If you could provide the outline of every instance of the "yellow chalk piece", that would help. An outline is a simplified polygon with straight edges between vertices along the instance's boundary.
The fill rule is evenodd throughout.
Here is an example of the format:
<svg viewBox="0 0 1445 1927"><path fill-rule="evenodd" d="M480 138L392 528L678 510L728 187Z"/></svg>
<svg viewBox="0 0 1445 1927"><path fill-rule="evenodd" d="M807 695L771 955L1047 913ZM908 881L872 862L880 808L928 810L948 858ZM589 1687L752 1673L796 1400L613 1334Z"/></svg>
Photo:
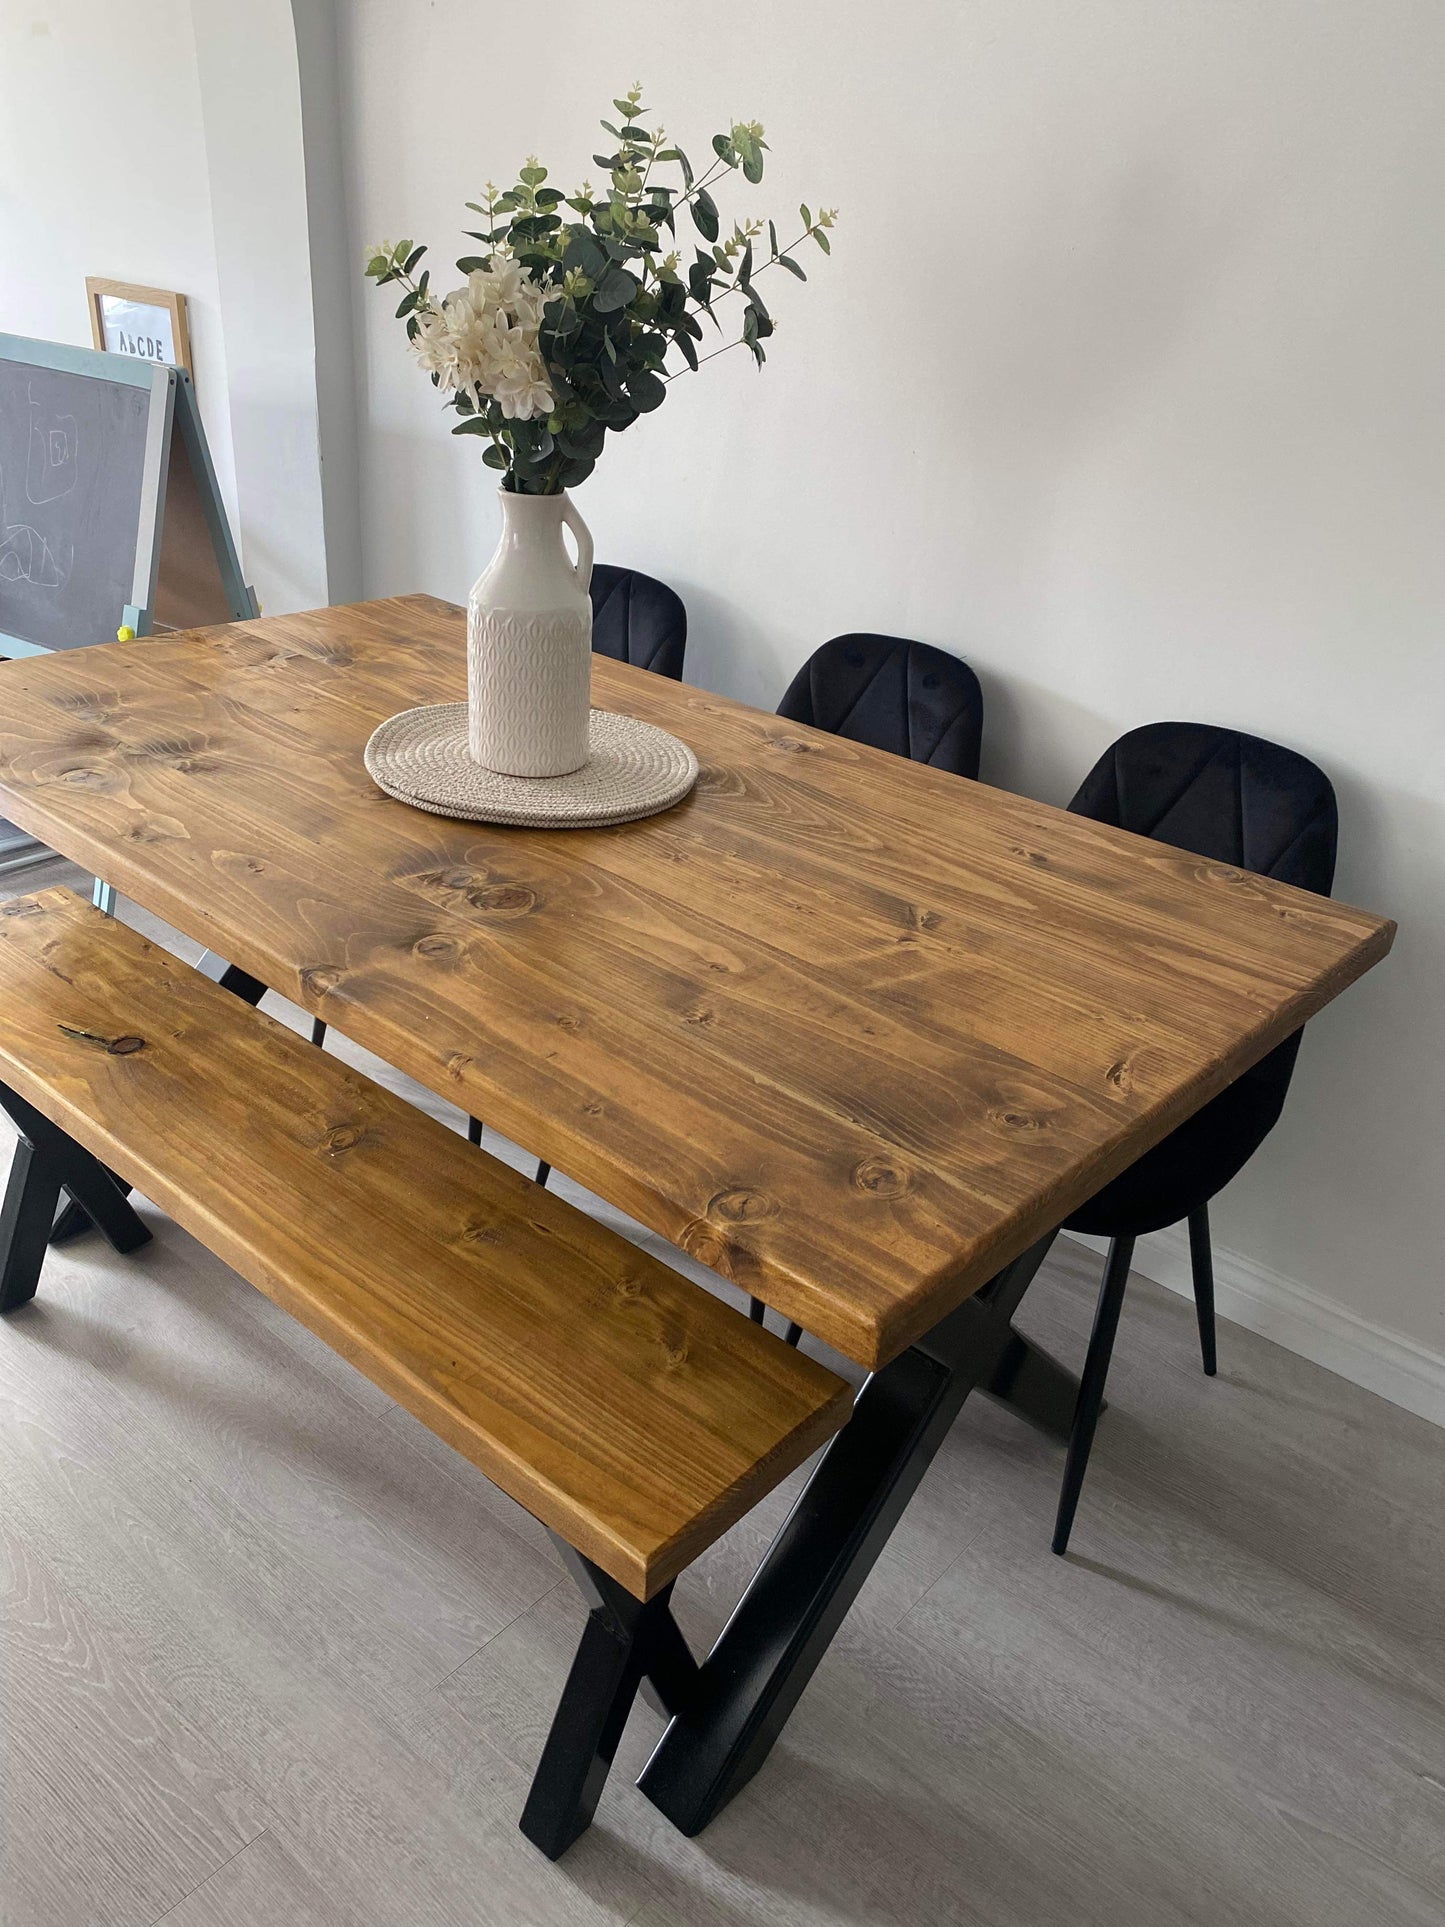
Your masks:
<svg viewBox="0 0 1445 1927"><path fill-rule="evenodd" d="M129 625L122 625L117 629L116 636L117 641L126 642L136 639L136 630Z"/></svg>

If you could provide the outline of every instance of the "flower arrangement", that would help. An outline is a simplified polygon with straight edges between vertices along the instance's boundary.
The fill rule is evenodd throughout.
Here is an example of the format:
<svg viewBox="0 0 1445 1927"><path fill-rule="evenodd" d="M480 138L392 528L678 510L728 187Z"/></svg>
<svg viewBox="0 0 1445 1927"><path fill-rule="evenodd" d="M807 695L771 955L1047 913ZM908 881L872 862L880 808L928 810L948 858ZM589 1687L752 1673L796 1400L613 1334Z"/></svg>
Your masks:
<svg viewBox="0 0 1445 1927"><path fill-rule="evenodd" d="M399 284L404 292L398 309L417 362L461 418L452 432L490 437L483 459L514 493L548 495L574 487L590 475L607 439L662 404L670 380L731 347L747 347L760 367L775 324L754 283L774 266L807 279L793 252L809 240L827 254L836 211L800 209L802 233L780 247L774 222L738 221L724 241L712 187L736 171L751 185L761 181L766 147L760 124L739 122L713 138L713 161L700 177L662 129L647 131L639 86L614 106L622 123L601 122L617 150L593 158L609 180L599 195L585 182L570 197L548 184L547 169L529 158L515 186L500 191L489 182L484 202L467 204L487 225L468 235L486 251L456 261L466 283L440 299L430 291L429 270L416 271L426 250L408 240L369 248L365 273L379 285ZM702 355L706 320L722 335L732 297L742 300L738 334ZM684 268L676 226L684 212L701 240ZM667 365L674 349L682 365Z"/></svg>

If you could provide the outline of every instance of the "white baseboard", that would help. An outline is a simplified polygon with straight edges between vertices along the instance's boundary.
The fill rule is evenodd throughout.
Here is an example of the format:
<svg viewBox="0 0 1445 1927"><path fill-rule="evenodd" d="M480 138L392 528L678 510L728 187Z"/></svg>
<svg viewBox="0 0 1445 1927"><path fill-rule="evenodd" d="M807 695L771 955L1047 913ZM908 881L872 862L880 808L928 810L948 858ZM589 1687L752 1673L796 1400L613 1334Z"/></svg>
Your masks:
<svg viewBox="0 0 1445 1927"><path fill-rule="evenodd" d="M1445 1427L1445 1358L1404 1335L1363 1318L1305 1285L1245 1255L1215 1246L1214 1255L1216 1308L1220 1315L1436 1424ZM1140 1239L1133 1267L1147 1278L1193 1300L1187 1229L1182 1224ZM1076 1241L1103 1252L1106 1240L1076 1235Z"/></svg>

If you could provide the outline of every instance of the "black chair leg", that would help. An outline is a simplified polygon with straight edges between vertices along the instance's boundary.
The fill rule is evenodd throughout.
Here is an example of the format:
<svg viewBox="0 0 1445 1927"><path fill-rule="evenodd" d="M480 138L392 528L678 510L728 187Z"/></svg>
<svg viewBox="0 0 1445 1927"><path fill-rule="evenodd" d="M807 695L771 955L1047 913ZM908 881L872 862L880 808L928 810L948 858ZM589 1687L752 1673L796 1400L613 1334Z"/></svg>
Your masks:
<svg viewBox="0 0 1445 1927"><path fill-rule="evenodd" d="M1052 1544L1053 1553L1061 1555L1066 1551L1087 1467L1102 1400L1135 1243L1132 1237L1119 1237L1111 1242L1077 1401Z"/></svg>
<svg viewBox="0 0 1445 1927"><path fill-rule="evenodd" d="M483 1133L483 1125L481 1120L469 1116L467 1134L469 1142L475 1146L481 1146Z"/></svg>
<svg viewBox="0 0 1445 1927"><path fill-rule="evenodd" d="M35 1297L61 1190L60 1174L54 1162L25 1137L18 1139L5 1196L0 1209L0 1313L12 1312Z"/></svg>
<svg viewBox="0 0 1445 1927"><path fill-rule="evenodd" d="M803 1329L799 1323L789 1321L784 1333L784 1341L787 1345L796 1348L800 1341Z"/></svg>
<svg viewBox="0 0 1445 1927"><path fill-rule="evenodd" d="M328 1027L326 1022L319 1018L314 1018L311 1031L311 1041L313 1045L320 1047L324 1045Z"/></svg>
<svg viewBox="0 0 1445 1927"><path fill-rule="evenodd" d="M765 1309L764 1301L756 1297L749 1297L749 1310L748 1314L751 1322L761 1325L765 1323Z"/></svg>
<svg viewBox="0 0 1445 1927"><path fill-rule="evenodd" d="M1216 1376L1217 1364L1212 1246L1207 1207L1206 1203L1190 1214L1188 1220L1193 1285L1204 1373L1209 1376Z"/></svg>
<svg viewBox="0 0 1445 1927"><path fill-rule="evenodd" d="M552 1168L549 1162L539 1161L535 1176L535 1182L545 1188L548 1183Z"/></svg>

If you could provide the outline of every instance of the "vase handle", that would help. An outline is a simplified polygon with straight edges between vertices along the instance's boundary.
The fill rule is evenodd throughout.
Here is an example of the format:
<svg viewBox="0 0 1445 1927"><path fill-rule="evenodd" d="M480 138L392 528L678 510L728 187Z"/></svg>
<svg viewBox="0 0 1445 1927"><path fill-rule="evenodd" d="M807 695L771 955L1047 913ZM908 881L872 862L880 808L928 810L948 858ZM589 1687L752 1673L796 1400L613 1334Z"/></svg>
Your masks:
<svg viewBox="0 0 1445 1927"><path fill-rule="evenodd" d="M593 563L593 539L587 526L569 495L563 495L562 520L572 530L577 546L577 558L574 569L578 585L584 593L589 589Z"/></svg>

